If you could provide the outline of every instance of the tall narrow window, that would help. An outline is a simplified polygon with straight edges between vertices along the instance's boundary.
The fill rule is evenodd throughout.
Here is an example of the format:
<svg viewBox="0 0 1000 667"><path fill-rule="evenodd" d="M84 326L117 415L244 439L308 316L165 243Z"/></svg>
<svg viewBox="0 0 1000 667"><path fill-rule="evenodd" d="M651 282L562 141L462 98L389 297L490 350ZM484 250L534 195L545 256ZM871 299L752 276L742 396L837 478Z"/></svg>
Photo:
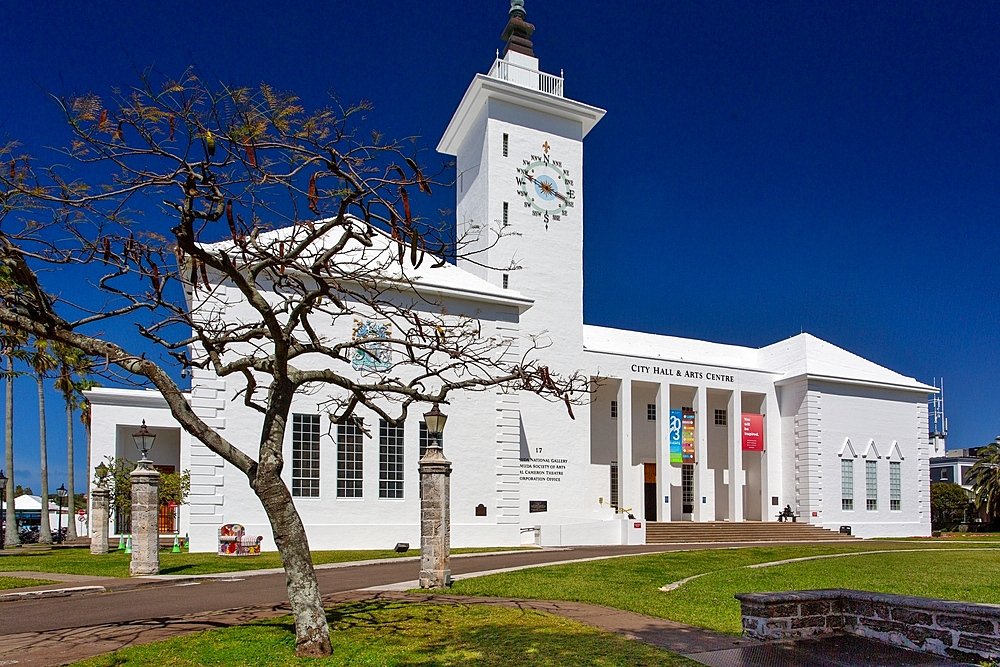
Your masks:
<svg viewBox="0 0 1000 667"><path fill-rule="evenodd" d="M618 462L612 461L610 465L610 488L611 506L617 509L620 505L619 500L619 473Z"/></svg>
<svg viewBox="0 0 1000 667"><path fill-rule="evenodd" d="M504 227L508 226L509 206L508 202L504 201L502 209L502 226Z"/></svg>
<svg viewBox="0 0 1000 667"><path fill-rule="evenodd" d="M508 153L509 137L507 133L504 133L502 140L502 153L504 158L508 157Z"/></svg>
<svg viewBox="0 0 1000 667"><path fill-rule="evenodd" d="M843 459L841 464L842 472L842 510L849 511L854 510L854 493L853 484L854 478L853 463L853 459Z"/></svg>
<svg viewBox="0 0 1000 667"><path fill-rule="evenodd" d="M379 497L394 499L403 498L404 452L404 425L392 426L385 420L380 420L379 478Z"/></svg>
<svg viewBox="0 0 1000 667"><path fill-rule="evenodd" d="M610 415L612 419L617 419L618 415L618 404L617 400L611 400Z"/></svg>
<svg viewBox="0 0 1000 667"><path fill-rule="evenodd" d="M503 289L508 289L509 285L509 276L507 273L503 273L505 274L502 274L502 285Z"/></svg>
<svg viewBox="0 0 1000 667"><path fill-rule="evenodd" d="M889 463L890 483L890 510L896 511L901 510L901 463L897 461L893 461Z"/></svg>
<svg viewBox="0 0 1000 667"><path fill-rule="evenodd" d="M682 512L686 514L693 514L694 500L694 464L682 464Z"/></svg>
<svg viewBox="0 0 1000 667"><path fill-rule="evenodd" d="M293 414L292 449L292 497L319 497L320 465L320 416L307 414Z"/></svg>
<svg viewBox="0 0 1000 667"><path fill-rule="evenodd" d="M422 421L419 424L419 453L422 458L427 448L430 444L431 440L427 429L426 422ZM443 434L439 435L440 444L443 449Z"/></svg>
<svg viewBox="0 0 1000 667"><path fill-rule="evenodd" d="M363 433L358 423L352 421L344 424L338 424L337 433L337 498L362 498L363 480Z"/></svg>
<svg viewBox="0 0 1000 667"><path fill-rule="evenodd" d="M878 509L878 486L877 461L866 461L866 506L868 511L874 511Z"/></svg>
<svg viewBox="0 0 1000 667"><path fill-rule="evenodd" d="M656 421L656 404L647 404L647 421Z"/></svg>

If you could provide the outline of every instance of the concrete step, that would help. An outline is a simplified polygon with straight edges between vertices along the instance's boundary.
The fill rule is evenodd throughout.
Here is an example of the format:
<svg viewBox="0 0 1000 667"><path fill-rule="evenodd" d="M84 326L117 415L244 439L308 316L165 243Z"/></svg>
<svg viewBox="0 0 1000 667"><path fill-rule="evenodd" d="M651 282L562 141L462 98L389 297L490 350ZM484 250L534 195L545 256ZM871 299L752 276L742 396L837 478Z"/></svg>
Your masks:
<svg viewBox="0 0 1000 667"><path fill-rule="evenodd" d="M668 543L717 542L786 541L832 541L853 540L857 538L804 523L750 522L735 523L721 522L648 522L646 529L646 540L648 544Z"/></svg>

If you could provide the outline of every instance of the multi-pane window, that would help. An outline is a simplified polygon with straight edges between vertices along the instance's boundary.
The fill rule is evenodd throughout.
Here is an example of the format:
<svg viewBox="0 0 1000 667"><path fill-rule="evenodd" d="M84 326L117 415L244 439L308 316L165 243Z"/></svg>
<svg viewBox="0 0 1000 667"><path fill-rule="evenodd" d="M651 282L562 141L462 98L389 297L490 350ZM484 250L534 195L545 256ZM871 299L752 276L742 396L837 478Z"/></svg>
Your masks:
<svg viewBox="0 0 1000 667"><path fill-rule="evenodd" d="M615 508L619 508L619 474L618 463L613 461L610 465L610 486L611 506Z"/></svg>
<svg viewBox="0 0 1000 667"><path fill-rule="evenodd" d="M617 419L618 415L618 400L611 400L610 415L612 419Z"/></svg>
<svg viewBox="0 0 1000 667"><path fill-rule="evenodd" d="M656 404L647 404L647 421L656 421Z"/></svg>
<svg viewBox="0 0 1000 667"><path fill-rule="evenodd" d="M503 274L502 275L502 285L503 289L508 289L509 285L509 275L505 273Z"/></svg>
<svg viewBox="0 0 1000 667"><path fill-rule="evenodd" d="M694 464L682 464L682 512L686 514L693 513L694 499Z"/></svg>
<svg viewBox="0 0 1000 667"><path fill-rule="evenodd" d="M379 477L379 498L403 498L404 450L404 429L402 424L395 426L390 425L386 420L380 420Z"/></svg>
<svg viewBox="0 0 1000 667"><path fill-rule="evenodd" d="M504 158L508 157L509 138L508 134L504 133L502 139L502 152Z"/></svg>
<svg viewBox="0 0 1000 667"><path fill-rule="evenodd" d="M503 202L502 212L502 226L506 227L510 223L508 222L509 212L509 206L508 202Z"/></svg>
<svg viewBox="0 0 1000 667"><path fill-rule="evenodd" d="M363 434L360 424L354 420L347 423L338 424L337 433L337 498L362 498L363 480Z"/></svg>
<svg viewBox="0 0 1000 667"><path fill-rule="evenodd" d="M714 421L715 425L720 426L727 426L727 410L723 409L714 409Z"/></svg>
<svg viewBox="0 0 1000 667"><path fill-rule="evenodd" d="M853 484L854 480L853 459L843 459L841 464L842 472L842 510L849 511L854 510L854 493Z"/></svg>
<svg viewBox="0 0 1000 667"><path fill-rule="evenodd" d="M901 463L897 461L889 462L890 490L890 510L901 510Z"/></svg>
<svg viewBox="0 0 1000 667"><path fill-rule="evenodd" d="M419 454L422 458L428 446L432 444L430 436L425 422L421 421L419 424ZM439 446L443 447L443 434L438 435Z"/></svg>
<svg viewBox="0 0 1000 667"><path fill-rule="evenodd" d="M308 414L293 414L292 443L292 497L319 497L320 469L320 416Z"/></svg>
<svg viewBox="0 0 1000 667"><path fill-rule="evenodd" d="M866 461L866 504L867 510L874 511L878 509L878 482L877 461Z"/></svg>

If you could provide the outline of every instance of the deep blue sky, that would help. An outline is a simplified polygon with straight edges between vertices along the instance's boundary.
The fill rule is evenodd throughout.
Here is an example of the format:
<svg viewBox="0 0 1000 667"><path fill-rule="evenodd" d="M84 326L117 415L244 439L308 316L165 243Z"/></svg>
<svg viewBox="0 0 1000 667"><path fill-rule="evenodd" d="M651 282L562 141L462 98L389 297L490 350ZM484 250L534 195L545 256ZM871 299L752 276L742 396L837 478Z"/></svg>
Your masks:
<svg viewBox="0 0 1000 667"><path fill-rule="evenodd" d="M587 322L759 347L804 330L923 382L945 376L952 447L982 445L1000 432L1000 314L998 310L1000 62L1000 6L995 2L706 1L609 3L526 0L542 70L566 73L566 95L609 110L586 142L585 306ZM229 82L251 84L266 81L319 105L331 89L345 100L372 99L376 124L390 136L422 135L428 158L472 76L489 68L506 19L506 0L411 2L41 2L0 4L0 130L33 148L63 143L56 112L45 91L108 94L112 86L135 83L134 68L152 65L174 76L190 63ZM17 476L37 489L37 406L31 379L18 380ZM64 418L54 394L49 422L51 486L65 480Z"/></svg>

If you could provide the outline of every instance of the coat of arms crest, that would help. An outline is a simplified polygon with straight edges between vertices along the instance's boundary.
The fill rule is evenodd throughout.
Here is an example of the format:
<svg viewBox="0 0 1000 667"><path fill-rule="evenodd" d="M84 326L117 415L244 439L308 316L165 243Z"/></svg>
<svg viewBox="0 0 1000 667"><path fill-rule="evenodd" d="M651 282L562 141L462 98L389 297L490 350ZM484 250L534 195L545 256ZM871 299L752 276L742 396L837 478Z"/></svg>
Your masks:
<svg viewBox="0 0 1000 667"><path fill-rule="evenodd" d="M359 346L355 348L351 366L357 371L368 370L383 371L390 368L392 364L392 351L390 346L384 339L391 338L391 325L387 323L377 323L370 320L362 320L356 319L352 339L359 342ZM371 342L362 342L368 340Z"/></svg>

